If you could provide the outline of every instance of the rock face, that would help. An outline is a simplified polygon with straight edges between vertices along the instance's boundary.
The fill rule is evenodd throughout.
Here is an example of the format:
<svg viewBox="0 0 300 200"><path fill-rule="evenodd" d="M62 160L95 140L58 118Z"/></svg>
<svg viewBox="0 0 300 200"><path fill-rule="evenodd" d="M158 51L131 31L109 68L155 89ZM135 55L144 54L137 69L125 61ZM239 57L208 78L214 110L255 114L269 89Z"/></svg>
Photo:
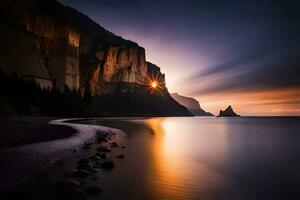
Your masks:
<svg viewBox="0 0 300 200"><path fill-rule="evenodd" d="M186 107L193 115L198 116L215 116L212 113L204 111L201 107L199 103L196 99L189 97L182 96L176 93L170 93L171 97L177 101L180 104Z"/></svg>
<svg viewBox="0 0 300 200"><path fill-rule="evenodd" d="M108 94L111 95L117 92L127 93L142 87L147 88L149 81L154 78L158 79L164 91L165 89L165 76L160 72L160 68L153 64L146 61L145 49L134 42L126 40L108 31L93 21L87 16L69 7L63 6L55 0L1 0L0 5L0 21L1 23L0 40L2 47L0 50L0 69L6 73L14 72L24 78L32 79L39 83L42 88L49 88L56 87L62 91L66 86L71 89L77 90L83 95L88 89L90 93L95 96ZM189 113L186 109L177 104L177 112ZM167 101L173 101L166 92ZM172 102L173 108L177 103Z"/></svg>
<svg viewBox="0 0 300 200"><path fill-rule="evenodd" d="M226 109L227 110L223 110L225 111L220 110L220 113L218 117L238 117L241 115L236 114L233 110L230 104Z"/></svg>
<svg viewBox="0 0 300 200"><path fill-rule="evenodd" d="M55 84L61 91L66 84L70 89L77 89L79 86L79 40L80 34L66 14L59 9L59 4L54 1L46 0L48 1L28 0L23 1L17 0L4 0L0 2L1 11L1 17L0 15L1 25L0 40L3 47L0 53L0 68L5 72L15 72L25 78L33 79L43 87L51 87Z"/></svg>
<svg viewBox="0 0 300 200"><path fill-rule="evenodd" d="M147 72L147 76L149 80L155 80L159 82L161 87L165 88L165 75L161 73L160 68L154 64L149 62L147 62L148 71Z"/></svg>
<svg viewBox="0 0 300 200"><path fill-rule="evenodd" d="M158 73L164 85L164 75L160 71L158 67L146 61L145 49L133 42L124 39L106 30L86 16L71 8L63 6L54 0L46 0L42 1L36 0L4 0L0 2L1 10L1 30L0 37L1 42L4 46L0 53L0 69L6 72L13 71L24 77L32 78L38 82L43 87L51 87L55 85L62 91L65 85L72 89L78 89L83 93L86 88L89 88L94 95L105 93L110 93L116 83L122 82L142 85L146 85L149 78L149 72L154 71Z"/></svg>

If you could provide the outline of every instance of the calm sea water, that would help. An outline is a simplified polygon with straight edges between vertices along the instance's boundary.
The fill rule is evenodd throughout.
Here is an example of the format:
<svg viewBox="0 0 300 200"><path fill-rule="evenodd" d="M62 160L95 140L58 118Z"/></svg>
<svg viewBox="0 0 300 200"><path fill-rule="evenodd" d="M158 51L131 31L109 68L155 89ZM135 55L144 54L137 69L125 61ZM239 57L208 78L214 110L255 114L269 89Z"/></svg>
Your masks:
<svg viewBox="0 0 300 200"><path fill-rule="evenodd" d="M199 199L279 199L300 199L300 118L227 118L199 117L173 118L160 118L125 120L95 120L87 121L83 123L97 124L109 126L123 130L128 135L120 137L120 142L127 147L125 151L126 158L116 163L115 169L109 172L101 172L99 183L104 191L100 199L164 200Z"/></svg>

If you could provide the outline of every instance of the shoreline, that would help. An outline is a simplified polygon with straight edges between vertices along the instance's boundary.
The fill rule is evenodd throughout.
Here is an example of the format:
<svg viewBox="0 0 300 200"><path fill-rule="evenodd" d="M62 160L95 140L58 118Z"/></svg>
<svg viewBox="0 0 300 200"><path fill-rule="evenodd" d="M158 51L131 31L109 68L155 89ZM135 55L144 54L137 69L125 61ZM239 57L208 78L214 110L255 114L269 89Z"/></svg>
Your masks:
<svg viewBox="0 0 300 200"><path fill-rule="evenodd" d="M96 125L91 125L70 123L75 120L77 121L84 120L87 118L73 118L69 119L54 119L46 123L52 126L64 126L73 129L75 132L69 136L63 138L28 144L0 149L0 160L2 164L0 168L0 173L1 177L0 184L0 189L1 195L8 196L12 193L14 193L17 187L17 191L28 183L31 185L31 183L36 181L40 182L41 174L53 174L58 178L63 175L63 170L67 170L63 167L62 162L66 162L68 170L72 171L76 166L74 162L78 158L83 156L87 144L92 146L99 135L110 133L113 135L119 135L126 134L122 131L117 129ZM56 170L56 172L50 171L52 170ZM45 182L44 178L41 182Z"/></svg>
<svg viewBox="0 0 300 200"><path fill-rule="evenodd" d="M66 199L78 199L82 197L89 199L158 199L165 197L172 199L184 196L191 199L195 197L199 199L227 193L232 199L248 196L250 200L257 195L261 196L261 188L273 188L271 193L266 193L267 196L274 197L278 195L291 193L296 194L297 190L290 190L280 191L280 187L275 182L283 180L284 185L297 184L295 179L284 179L294 175L299 164L297 160L297 132L299 125L298 120L265 118L256 119L244 117L239 120L232 119L200 118L157 118L142 120L120 119L96 119L88 118L75 119L79 124L73 123L74 119L60 119L52 123L81 127L91 127L82 137L86 137L96 126L100 130L88 142L78 139L79 145L75 148L68 148L70 143L62 142L66 150L51 154L57 150L51 145L41 148L36 151L28 151L28 148L23 147L24 151L12 152L8 156L13 162L7 164L1 160L2 165L8 166L5 172L0 174L5 176L9 174L11 179L25 177L29 174L20 174L11 175L11 167L20 166L26 168L27 158L31 156L29 162L33 162L31 157L42 156L44 160L38 160L38 164L48 161L44 155L50 155L60 159L54 161L40 173L35 173L35 177L25 183L13 191L15 196L8 198L1 198L4 193L0 193L0 199L29 199L33 200ZM114 130L123 130L118 134L113 135L111 131L102 132L99 127L114 127ZM281 163L290 163L295 164L281 172ZM260 179L253 177L253 172L257 173L266 180L261 184ZM251 185L253 190L240 186L243 181ZM271 158L276 165L265 163ZM237 168L243 173L243 177L235 172ZM232 149L241 149L242 151L228 151L228 147ZM173 177L174 171L178 172L179 176ZM189 190L181 190L183 184ZM228 158L236 158L235 159L227 163ZM251 163L241 167L240 163ZM269 180L270 172L274 179ZM101 165L107 161L112 161L108 164ZM195 169L188 173L186 169ZM204 171L198 169L204 166ZM266 148L266 144L273 144ZM53 145L59 149L63 147ZM176 129L169 128L175 125ZM229 127L234 127L228 132ZM250 140L256 142L244 142ZM127 146L123 150L122 146Z"/></svg>
<svg viewBox="0 0 300 200"><path fill-rule="evenodd" d="M5 149L11 148L15 148L19 146L45 142L53 140L63 139L69 137L70 137L76 133L76 130L68 126L61 125L57 124L50 124L50 122L57 119L49 118L29 118L16 117L12 118L0 118L0 150Z"/></svg>

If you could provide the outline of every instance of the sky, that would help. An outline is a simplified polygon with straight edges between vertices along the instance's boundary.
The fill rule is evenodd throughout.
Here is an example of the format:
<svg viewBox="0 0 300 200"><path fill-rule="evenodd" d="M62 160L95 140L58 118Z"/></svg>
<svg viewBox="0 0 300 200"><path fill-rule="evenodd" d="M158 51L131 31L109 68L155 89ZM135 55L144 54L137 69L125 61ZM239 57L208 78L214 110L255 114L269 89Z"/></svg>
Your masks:
<svg viewBox="0 0 300 200"><path fill-rule="evenodd" d="M102 26L116 34L136 42L145 48L147 60L152 62L161 67L162 72L166 74L167 87L169 91L196 98L205 110L218 114L220 109L225 109L228 105L232 105L234 110L241 115L261 116L300 115L300 3L296 0L275 0L269 1L259 0L228 0L224 1L208 0L60 0L64 5L68 5L87 15Z"/></svg>

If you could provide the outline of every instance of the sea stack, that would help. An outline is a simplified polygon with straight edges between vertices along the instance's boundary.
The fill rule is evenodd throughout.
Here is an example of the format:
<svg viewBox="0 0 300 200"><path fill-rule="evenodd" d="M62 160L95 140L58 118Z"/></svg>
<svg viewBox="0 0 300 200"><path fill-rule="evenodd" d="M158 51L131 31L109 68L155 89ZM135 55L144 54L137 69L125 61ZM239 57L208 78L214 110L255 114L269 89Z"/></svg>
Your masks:
<svg viewBox="0 0 300 200"><path fill-rule="evenodd" d="M218 117L240 117L240 115L236 114L233 110L231 105L229 105L224 111L220 110L220 113Z"/></svg>

